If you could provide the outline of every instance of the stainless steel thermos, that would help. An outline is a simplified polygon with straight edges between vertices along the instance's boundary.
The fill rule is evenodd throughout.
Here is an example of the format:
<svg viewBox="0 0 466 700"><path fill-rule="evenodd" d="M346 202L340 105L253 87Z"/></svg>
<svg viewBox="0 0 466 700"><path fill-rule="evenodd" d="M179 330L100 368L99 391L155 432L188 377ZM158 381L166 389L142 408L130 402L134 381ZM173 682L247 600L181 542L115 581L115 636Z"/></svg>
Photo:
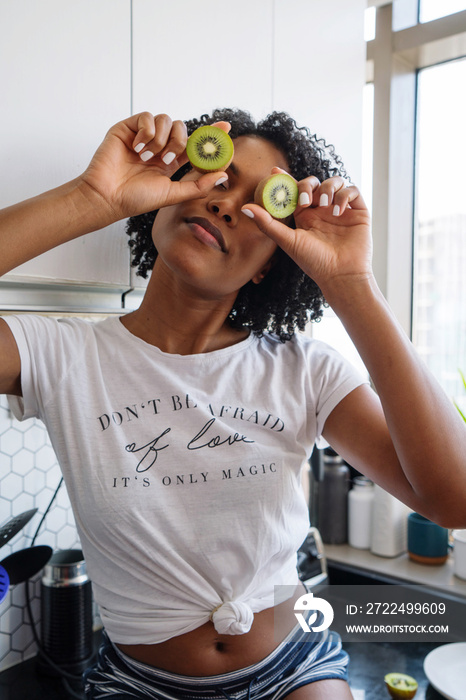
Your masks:
<svg viewBox="0 0 466 700"><path fill-rule="evenodd" d="M44 650L54 663L70 673L80 674L88 666L93 654L93 624L91 583L87 575L86 566L82 551L78 549L67 549L56 551L45 567L41 583L41 640Z"/></svg>
<svg viewBox="0 0 466 700"><path fill-rule="evenodd" d="M329 544L342 544L347 542L347 503L350 479L350 472L340 456L335 453L331 448L325 448L323 456L323 478L318 485L317 508L317 525L324 543Z"/></svg>

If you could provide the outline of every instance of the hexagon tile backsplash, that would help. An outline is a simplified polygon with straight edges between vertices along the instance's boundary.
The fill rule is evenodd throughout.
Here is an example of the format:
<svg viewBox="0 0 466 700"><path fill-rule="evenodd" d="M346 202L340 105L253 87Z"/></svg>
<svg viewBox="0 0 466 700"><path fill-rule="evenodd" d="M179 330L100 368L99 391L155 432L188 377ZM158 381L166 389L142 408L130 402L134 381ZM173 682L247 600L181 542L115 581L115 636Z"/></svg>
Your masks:
<svg viewBox="0 0 466 700"><path fill-rule="evenodd" d="M30 522L6 544L1 549L0 560L14 552L31 545L32 538L61 478L61 473L44 425L35 418L20 422L15 419L9 410L6 397L0 396L0 527L12 517L32 508L39 508ZM0 605L0 671L35 655L36 649L29 622L25 599L25 582L11 587L5 599ZM80 548L74 519L65 486L63 483L34 544L50 545L53 549ZM38 631L40 627L40 584L41 572L29 582L33 615Z"/></svg>

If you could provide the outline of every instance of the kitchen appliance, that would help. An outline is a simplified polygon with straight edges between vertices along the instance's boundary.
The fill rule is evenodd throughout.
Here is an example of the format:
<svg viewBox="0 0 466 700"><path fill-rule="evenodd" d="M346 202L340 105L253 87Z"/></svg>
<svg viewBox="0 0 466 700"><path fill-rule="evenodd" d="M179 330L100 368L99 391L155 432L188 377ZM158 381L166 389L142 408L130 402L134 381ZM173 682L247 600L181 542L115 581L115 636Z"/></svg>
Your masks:
<svg viewBox="0 0 466 700"><path fill-rule="evenodd" d="M93 655L93 626L91 582L88 577L84 558L81 549L66 549L55 552L45 567L41 583L41 640L44 651L53 662L66 672L78 675L89 666ZM56 670L47 665L46 661L40 661L40 670L47 675L58 675Z"/></svg>
<svg viewBox="0 0 466 700"><path fill-rule="evenodd" d="M13 538L31 519L34 516L38 509L34 508L13 517L0 528L0 547L1 547Z"/></svg>
<svg viewBox="0 0 466 700"><path fill-rule="evenodd" d="M342 544L347 542L348 532L348 520L347 509L350 480L350 471L338 454L330 448L325 448L323 455L323 478L319 484L317 502L317 525L323 542L327 544Z"/></svg>
<svg viewBox="0 0 466 700"><path fill-rule="evenodd" d="M2 565L0 565L0 604L4 599L8 592L10 583L8 573Z"/></svg>
<svg viewBox="0 0 466 700"><path fill-rule="evenodd" d="M327 562L323 542L319 530L315 527L310 527L306 537L298 552L298 572L300 580L305 584L307 588L311 588L328 580Z"/></svg>
<svg viewBox="0 0 466 700"><path fill-rule="evenodd" d="M21 583L26 581L40 571L49 559L53 551L51 547L43 545L25 548L11 554L0 561L0 603L4 600L8 592L10 585ZM0 548L11 540L31 519L37 511L36 507L13 517L0 527Z"/></svg>

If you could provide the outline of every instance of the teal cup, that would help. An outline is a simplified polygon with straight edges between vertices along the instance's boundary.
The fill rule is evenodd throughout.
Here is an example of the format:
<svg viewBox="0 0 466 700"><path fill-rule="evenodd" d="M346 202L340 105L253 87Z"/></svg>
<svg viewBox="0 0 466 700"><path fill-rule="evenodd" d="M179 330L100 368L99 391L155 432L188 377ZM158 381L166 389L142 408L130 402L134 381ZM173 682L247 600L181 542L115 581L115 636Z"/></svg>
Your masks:
<svg viewBox="0 0 466 700"><path fill-rule="evenodd" d="M417 513L413 512L408 515L408 526L407 530L408 552L410 559L418 563L432 565L441 565L448 559L448 545L449 533L447 528L442 527Z"/></svg>

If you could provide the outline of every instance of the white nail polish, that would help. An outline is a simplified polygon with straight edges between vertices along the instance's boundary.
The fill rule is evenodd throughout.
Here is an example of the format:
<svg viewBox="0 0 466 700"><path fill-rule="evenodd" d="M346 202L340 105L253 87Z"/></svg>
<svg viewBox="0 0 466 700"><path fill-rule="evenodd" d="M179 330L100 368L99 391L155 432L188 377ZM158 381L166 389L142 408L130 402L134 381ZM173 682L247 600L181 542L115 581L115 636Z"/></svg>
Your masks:
<svg viewBox="0 0 466 700"><path fill-rule="evenodd" d="M167 165L171 164L176 157L176 154L172 152L168 152L162 157L162 161Z"/></svg>
<svg viewBox="0 0 466 700"><path fill-rule="evenodd" d="M299 205L301 206L305 206L309 204L310 203L310 199L308 193L306 192L302 192L299 196Z"/></svg>
<svg viewBox="0 0 466 700"><path fill-rule="evenodd" d="M340 209L339 205L335 205L333 209L333 215L335 216L339 216L340 214Z"/></svg>
<svg viewBox="0 0 466 700"><path fill-rule="evenodd" d="M328 199L328 195L325 193L321 195L319 202L319 206L326 207L324 206L328 206L329 201Z"/></svg>
<svg viewBox="0 0 466 700"><path fill-rule="evenodd" d="M147 152L142 153L140 157L142 161L143 160L145 162L152 158L154 154L150 151L145 151Z"/></svg>
<svg viewBox="0 0 466 700"><path fill-rule="evenodd" d="M215 182L215 186L220 186L218 185L222 184L228 180L228 177L226 176L222 176Z"/></svg>
<svg viewBox="0 0 466 700"><path fill-rule="evenodd" d="M254 218L254 215L252 211L248 209L242 209L241 211L247 216L250 218Z"/></svg>
<svg viewBox="0 0 466 700"><path fill-rule="evenodd" d="M136 153L140 153L143 149L145 146L145 144L143 143L138 143L134 148L134 149Z"/></svg>

